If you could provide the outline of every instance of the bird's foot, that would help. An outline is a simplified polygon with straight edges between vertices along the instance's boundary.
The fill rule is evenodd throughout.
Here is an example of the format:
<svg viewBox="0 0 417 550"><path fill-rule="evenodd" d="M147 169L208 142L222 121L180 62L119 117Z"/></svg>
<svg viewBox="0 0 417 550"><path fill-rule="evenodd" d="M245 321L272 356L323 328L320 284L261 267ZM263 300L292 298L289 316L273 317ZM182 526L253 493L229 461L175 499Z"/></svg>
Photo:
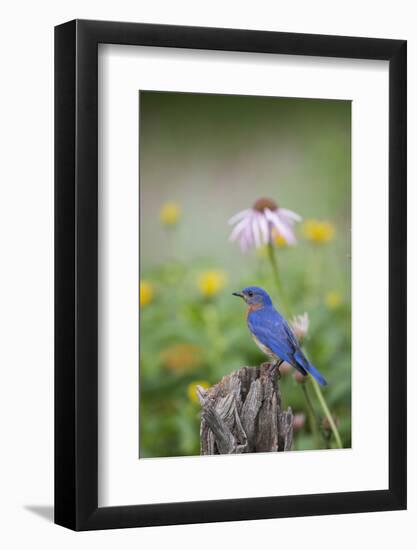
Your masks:
<svg viewBox="0 0 417 550"><path fill-rule="evenodd" d="M273 363L270 371L271 376L277 372L278 380L282 379L281 378L281 374L279 368L283 362L283 360L278 359Z"/></svg>

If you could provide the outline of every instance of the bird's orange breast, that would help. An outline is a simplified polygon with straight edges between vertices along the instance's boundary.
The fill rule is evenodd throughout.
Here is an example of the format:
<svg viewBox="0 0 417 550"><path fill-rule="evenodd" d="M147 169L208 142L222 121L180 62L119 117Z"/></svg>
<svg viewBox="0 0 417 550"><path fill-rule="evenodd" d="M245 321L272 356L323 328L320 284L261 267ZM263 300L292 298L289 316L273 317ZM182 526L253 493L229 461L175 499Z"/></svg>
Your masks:
<svg viewBox="0 0 417 550"><path fill-rule="evenodd" d="M246 312L246 319L248 318L249 314L262 308L262 304L250 304L247 309Z"/></svg>

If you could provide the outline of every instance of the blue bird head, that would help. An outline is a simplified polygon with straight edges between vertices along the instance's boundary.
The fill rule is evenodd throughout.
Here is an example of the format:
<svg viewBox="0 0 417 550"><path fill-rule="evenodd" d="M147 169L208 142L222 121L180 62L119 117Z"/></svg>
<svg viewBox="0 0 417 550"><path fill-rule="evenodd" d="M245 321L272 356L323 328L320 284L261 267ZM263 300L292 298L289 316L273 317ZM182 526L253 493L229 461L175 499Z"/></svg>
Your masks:
<svg viewBox="0 0 417 550"><path fill-rule="evenodd" d="M233 295L243 298L245 302L249 305L258 305L262 307L268 306L272 306L272 301L270 297L266 291L259 287L253 286L244 288L241 292L234 292Z"/></svg>

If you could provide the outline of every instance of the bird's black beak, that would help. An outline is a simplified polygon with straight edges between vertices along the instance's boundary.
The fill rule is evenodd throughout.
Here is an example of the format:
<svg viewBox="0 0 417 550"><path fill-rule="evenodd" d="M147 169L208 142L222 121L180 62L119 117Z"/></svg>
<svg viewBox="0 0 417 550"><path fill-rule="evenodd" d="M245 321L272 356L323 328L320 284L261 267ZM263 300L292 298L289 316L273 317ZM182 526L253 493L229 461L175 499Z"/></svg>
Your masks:
<svg viewBox="0 0 417 550"><path fill-rule="evenodd" d="M244 296L242 292L233 292L232 295L239 297L244 298Z"/></svg>

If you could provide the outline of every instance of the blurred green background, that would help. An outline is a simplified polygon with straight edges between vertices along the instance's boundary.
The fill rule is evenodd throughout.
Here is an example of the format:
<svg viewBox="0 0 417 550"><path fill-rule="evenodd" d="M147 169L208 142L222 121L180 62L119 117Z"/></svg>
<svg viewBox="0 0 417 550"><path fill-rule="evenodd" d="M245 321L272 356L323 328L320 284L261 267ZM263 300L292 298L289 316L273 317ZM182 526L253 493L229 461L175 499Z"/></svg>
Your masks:
<svg viewBox="0 0 417 550"><path fill-rule="evenodd" d="M282 307L266 252L263 248L242 253L237 243L228 241L231 230L228 220L237 212L250 207L259 197L271 197L278 205L299 213L305 221L296 225L298 245L288 246L281 242L274 243L281 278L292 315L308 312L310 324L303 347L312 361L329 382L323 393L340 432L344 448L351 445L350 217L351 196L351 102L344 101L154 92L140 92L140 105L140 457L199 455L199 407L195 394L195 383L208 386L217 383L222 376L244 365L257 365L266 360L251 339L245 321L245 305L230 293L249 285L261 286L269 292L277 308ZM336 446L313 391L295 380L291 371L283 374L280 384L284 406L291 406L296 416L294 449L314 449ZM306 388L315 410L315 421L306 404Z"/></svg>

